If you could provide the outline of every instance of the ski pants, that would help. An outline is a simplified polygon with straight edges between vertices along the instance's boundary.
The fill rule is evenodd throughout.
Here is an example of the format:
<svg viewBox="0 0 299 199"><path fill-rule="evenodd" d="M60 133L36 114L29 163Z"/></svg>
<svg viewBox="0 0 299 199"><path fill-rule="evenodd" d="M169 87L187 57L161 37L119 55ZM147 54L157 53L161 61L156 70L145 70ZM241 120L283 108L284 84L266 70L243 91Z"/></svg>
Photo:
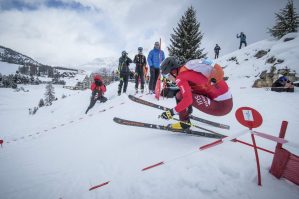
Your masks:
<svg viewBox="0 0 299 199"><path fill-rule="evenodd" d="M150 74L149 89L151 91L155 91L156 83L160 73L160 69L156 68L150 68Z"/></svg>
<svg viewBox="0 0 299 199"><path fill-rule="evenodd" d="M210 115L219 116L223 116L227 114L231 111L233 106L233 102L232 98L226 100L220 101L211 100L211 99L203 95L193 93L192 95L193 99L193 103L185 110L179 113L179 117L181 121L189 121L189 116L192 112L192 107L194 107L203 112ZM181 101L182 99L182 95L179 91L176 95L176 101L177 103Z"/></svg>
<svg viewBox="0 0 299 199"><path fill-rule="evenodd" d="M246 48L247 44L246 41L241 41L240 43L239 50L240 48L241 50L242 44L244 44Z"/></svg>
<svg viewBox="0 0 299 199"><path fill-rule="evenodd" d="M136 91L138 89L139 79L140 79L141 86L141 90L144 90L144 76L143 67L140 68L135 70L135 87Z"/></svg>
<svg viewBox="0 0 299 199"><path fill-rule="evenodd" d="M92 95L90 100L90 104L87 109L85 113L87 114L87 113L95 104L98 99L101 103L103 103L107 101L107 98L103 96L101 92L100 91L96 91L96 90L92 92Z"/></svg>
<svg viewBox="0 0 299 199"><path fill-rule="evenodd" d="M120 74L120 82L118 86L118 93L121 93L122 87L123 87L123 92L125 93L127 89L128 81L129 78L129 74ZM124 88L123 86L124 85Z"/></svg>

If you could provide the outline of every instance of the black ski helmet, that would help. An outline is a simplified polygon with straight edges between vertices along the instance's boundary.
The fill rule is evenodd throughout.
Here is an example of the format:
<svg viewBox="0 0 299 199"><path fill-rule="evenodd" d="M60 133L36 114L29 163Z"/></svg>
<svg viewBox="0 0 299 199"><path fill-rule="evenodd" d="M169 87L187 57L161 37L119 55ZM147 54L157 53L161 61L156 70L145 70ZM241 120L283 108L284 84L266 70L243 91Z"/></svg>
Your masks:
<svg viewBox="0 0 299 199"><path fill-rule="evenodd" d="M126 56L128 54L125 50L123 51L122 52L122 56Z"/></svg>
<svg viewBox="0 0 299 199"><path fill-rule="evenodd" d="M169 57L167 57L161 64L161 72L164 76L165 75L171 72L172 70L180 67L182 63L181 62L177 57L171 56Z"/></svg>

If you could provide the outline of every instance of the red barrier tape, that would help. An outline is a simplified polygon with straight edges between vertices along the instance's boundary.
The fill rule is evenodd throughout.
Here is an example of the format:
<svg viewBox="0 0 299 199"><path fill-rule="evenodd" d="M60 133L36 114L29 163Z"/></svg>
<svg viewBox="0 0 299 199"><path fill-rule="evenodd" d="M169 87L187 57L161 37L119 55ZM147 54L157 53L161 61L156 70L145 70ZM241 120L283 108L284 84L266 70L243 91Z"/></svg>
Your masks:
<svg viewBox="0 0 299 199"><path fill-rule="evenodd" d="M89 189L89 191L93 190L106 185L110 183L110 181L107 181L107 182L94 186Z"/></svg>
<svg viewBox="0 0 299 199"><path fill-rule="evenodd" d="M222 140L218 140L216 141L211 143L200 147L199 149L202 150L208 149L209 148L220 144L224 142Z"/></svg>
<svg viewBox="0 0 299 199"><path fill-rule="evenodd" d="M143 168L142 171L149 170L150 169L164 164L163 160L162 162L160 162L156 164Z"/></svg>
<svg viewBox="0 0 299 199"><path fill-rule="evenodd" d="M57 127L55 127L55 126L48 130L47 129L43 131L45 132L48 132L49 130L58 128L60 125L61 127L67 125L65 124L61 124ZM10 143L18 141L18 139L13 139L15 140L8 141L5 143ZM101 110L98 112L104 112L107 110L105 109ZM41 132L36 132L35 134L37 135L43 133ZM34 135L30 134L28 135L27 136L27 137L31 137ZM111 109L115 107L116 106L113 106L109 107L109 109ZM74 121L72 120L70 121L68 122L70 123L74 123ZM0 139L0 144L2 147L3 141L2 139L2 144ZM23 137L18 138L20 139L25 139L24 135ZM77 120L80 120L85 119L82 117ZM122 102L121 104L120 102L120 106L122 104L125 104L125 102ZM89 116L90 117L94 115L92 114L91 114L87 116Z"/></svg>

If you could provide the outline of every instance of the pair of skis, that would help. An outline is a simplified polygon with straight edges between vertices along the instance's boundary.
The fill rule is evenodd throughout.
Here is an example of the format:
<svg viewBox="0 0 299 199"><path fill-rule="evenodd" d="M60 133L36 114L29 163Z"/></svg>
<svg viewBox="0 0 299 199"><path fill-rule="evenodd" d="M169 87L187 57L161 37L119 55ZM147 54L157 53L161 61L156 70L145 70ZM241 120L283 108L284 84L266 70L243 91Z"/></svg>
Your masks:
<svg viewBox="0 0 299 199"><path fill-rule="evenodd" d="M142 122L132 121L116 117L113 119L116 123L124 125L140 127L156 129L164 130L174 132L185 133L191 135L199 136L218 139L220 138L224 138L226 136L217 133L208 129L203 128L195 125L191 125L209 132L205 132L188 129L187 130L175 129L171 128L169 124L168 126L146 123ZM129 95L129 99L130 99L135 102L155 108L160 109L165 111L170 109L169 108L138 98L132 95ZM197 121L216 127L224 129L228 129L231 128L227 125L222 124L203 119L198 117L192 116L190 118ZM174 119L178 121L180 120L176 119Z"/></svg>

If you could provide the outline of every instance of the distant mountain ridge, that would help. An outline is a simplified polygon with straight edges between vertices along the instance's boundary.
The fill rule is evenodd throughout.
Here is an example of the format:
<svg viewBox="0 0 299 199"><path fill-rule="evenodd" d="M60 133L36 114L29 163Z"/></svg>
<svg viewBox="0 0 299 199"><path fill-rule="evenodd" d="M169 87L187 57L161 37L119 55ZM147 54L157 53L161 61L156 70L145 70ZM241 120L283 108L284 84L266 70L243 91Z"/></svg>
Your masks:
<svg viewBox="0 0 299 199"><path fill-rule="evenodd" d="M0 45L0 61L5 62L22 65L39 66L41 66L44 65L36 61L30 57L22 54L9 48L5 47Z"/></svg>
<svg viewBox="0 0 299 199"><path fill-rule="evenodd" d="M11 49L0 45L0 61L9 63L21 65L25 66L44 67L48 68L47 67L56 69L67 70L77 71L77 69L61 66L52 66L44 64L42 64L32 58L28 56Z"/></svg>

